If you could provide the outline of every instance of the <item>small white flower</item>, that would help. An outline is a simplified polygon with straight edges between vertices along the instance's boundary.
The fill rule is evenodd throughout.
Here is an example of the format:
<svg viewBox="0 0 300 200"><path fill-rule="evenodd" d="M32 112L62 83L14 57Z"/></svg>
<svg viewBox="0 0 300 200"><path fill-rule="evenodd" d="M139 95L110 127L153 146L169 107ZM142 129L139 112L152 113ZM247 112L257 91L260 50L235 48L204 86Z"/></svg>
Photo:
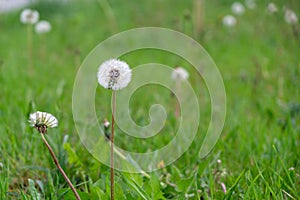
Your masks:
<svg viewBox="0 0 300 200"><path fill-rule="evenodd" d="M29 9L26 9L22 11L20 17L21 22L25 24L35 24L39 19L39 15L38 11Z"/></svg>
<svg viewBox="0 0 300 200"><path fill-rule="evenodd" d="M235 17L231 15L226 15L224 16L222 21L224 26L231 27L235 26L237 22L237 21Z"/></svg>
<svg viewBox="0 0 300 200"><path fill-rule="evenodd" d="M43 21L39 21L35 26L35 29L36 33L41 34L49 32L51 29L51 25L48 21L44 20L41 20Z"/></svg>
<svg viewBox="0 0 300 200"><path fill-rule="evenodd" d="M277 6L272 2L270 2L267 7L267 10L269 13L270 14L276 13L278 10Z"/></svg>
<svg viewBox="0 0 300 200"><path fill-rule="evenodd" d="M181 67L177 67L173 70L172 75L172 79L177 80L187 80L189 76L188 72L183 68Z"/></svg>
<svg viewBox="0 0 300 200"><path fill-rule="evenodd" d="M288 9L285 10L285 14L284 18L285 16L285 21L289 24L297 24L298 20L298 18L296 14L292 10Z"/></svg>
<svg viewBox="0 0 300 200"><path fill-rule="evenodd" d="M58 120L52 114L44 112L37 111L37 112L30 114L30 116L29 121L31 126L36 128L40 133L45 133L47 132L47 128L51 128L59 126L58 125Z"/></svg>
<svg viewBox="0 0 300 200"><path fill-rule="evenodd" d="M242 3L238 2L234 2L231 7L232 12L237 15L241 15L244 14L245 10L245 9Z"/></svg>
<svg viewBox="0 0 300 200"><path fill-rule="evenodd" d="M102 63L99 67L97 75L98 80L99 84L105 88L113 90L119 90L126 87L129 83L131 80L131 74L132 74L131 70L126 62L118 60L119 59L111 59Z"/></svg>
<svg viewBox="0 0 300 200"><path fill-rule="evenodd" d="M248 9L254 9L256 6L256 4L254 0L245 0L245 4Z"/></svg>
<svg viewBox="0 0 300 200"><path fill-rule="evenodd" d="M111 125L110 124L109 121L105 119L103 122L104 127L107 128Z"/></svg>

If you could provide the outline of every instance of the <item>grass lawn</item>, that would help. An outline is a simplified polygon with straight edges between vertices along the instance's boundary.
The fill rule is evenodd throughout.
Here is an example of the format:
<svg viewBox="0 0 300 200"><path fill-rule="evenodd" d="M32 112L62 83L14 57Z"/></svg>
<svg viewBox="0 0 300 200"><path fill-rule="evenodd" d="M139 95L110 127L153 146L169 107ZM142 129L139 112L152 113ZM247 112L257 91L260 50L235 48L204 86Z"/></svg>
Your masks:
<svg viewBox="0 0 300 200"><path fill-rule="evenodd" d="M121 56L133 68L139 65L152 62L164 64L172 67L179 65L187 69L190 75L189 80L195 92L199 97L200 116L201 122L196 136L191 146L180 158L170 165L163 167L163 160L160 169L149 173L149 177L141 174L124 172L116 170L116 199L300 199L300 24L290 25L284 21L284 6L292 9L300 18L300 0L274 1L279 11L271 15L267 11L268 0L256 1L256 7L252 9L245 8L244 15L235 15L237 22L234 27L225 27L222 23L223 15L232 14L231 9L232 0L205 0L202 31L197 32L193 22L195 7L194 0L155 0L149 1L91 0L61 3L57 1L41 1L29 7L39 11L41 19L49 20L53 29L44 35L32 34L34 66L32 72L28 65L27 27L19 21L21 10L0 15L0 195L0 199L74 199L72 192L55 166L38 132L30 127L28 121L29 114L38 110L50 112L59 119L59 127L50 130L46 137L53 148L61 165L78 191L82 199L110 199L110 168L93 158L82 144L76 130L72 112L72 99L73 85L80 65L93 48L101 42L116 33L138 27L163 27L181 32L197 40L206 50L218 67L223 79L226 91L227 101L226 121L221 136L213 150L205 159L200 159L198 155L211 116L210 107L210 97L205 83L187 61L171 53L153 49L141 49ZM115 144L120 147L129 151L142 153L161 148L168 144L176 134L180 121L174 115L174 99L167 88L157 85L147 85L137 90L131 98L129 108L133 119L137 124L145 126L149 123L149 110L152 104L160 104L165 107L168 116L164 128L155 136L148 139L135 138L124 134L120 126L116 128ZM100 123L105 117L111 122L110 92L98 85L96 92L97 117ZM95 85L97 81L95 73Z"/></svg>

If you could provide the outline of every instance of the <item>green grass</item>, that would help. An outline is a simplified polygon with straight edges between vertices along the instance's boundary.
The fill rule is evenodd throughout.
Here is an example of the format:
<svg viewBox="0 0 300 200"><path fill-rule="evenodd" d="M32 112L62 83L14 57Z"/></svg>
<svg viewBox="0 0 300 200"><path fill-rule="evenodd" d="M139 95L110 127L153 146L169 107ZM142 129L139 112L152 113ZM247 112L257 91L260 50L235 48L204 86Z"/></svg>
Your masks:
<svg viewBox="0 0 300 200"><path fill-rule="evenodd" d="M215 61L223 77L227 98L227 113L225 125L221 138L209 156L203 160L198 157L198 153L206 126L200 126L196 138L187 152L173 164L163 169L150 173L150 179L141 175L121 172L116 172L116 199L188 199L226 199L300 199L300 134L300 37L293 36L292 27L284 22L282 6L286 5L299 14L300 3L296 0L282 1L275 1L279 8L279 13L272 15L267 15L266 6L269 1L257 1L257 7L253 10L246 9L244 16L237 16L238 24L232 28L222 27L222 16L230 13L230 6L233 1L218 0L206 1L205 7L204 30L200 35L194 35L192 23L188 18L183 24L184 14L193 12L193 1L129 1L111 0L109 3L116 19L116 27L112 27L98 1L80 2L62 5L54 3L42 2L32 6L40 11L41 18L51 22L53 30L46 35L46 56L42 58L40 50L40 38L34 33L34 58L35 72L33 76L29 75L27 64L27 52L26 27L19 22L19 11L0 15L0 83L1 87L0 104L0 163L0 199L47 199L73 199L72 193L54 165L47 150L37 132L29 127L28 120L29 113L39 110L50 112L58 118L60 123L58 128L49 130L48 138L57 155L62 166L84 199L109 199L109 168L95 160L84 148L77 134L72 114L72 89L78 67L77 59L81 62L96 45L116 32L143 26L160 26L180 31L198 40ZM148 140L132 138L124 135L117 128L116 145L137 152L144 152L165 146L176 132L178 124L169 103L171 99L169 91L162 87L149 85L136 91L129 105L137 124L148 124L148 108L154 103L162 103L168 112L168 120L161 134ZM170 66L181 65L189 70L191 83L195 91L203 97L200 102L201 120L206 123L210 121L209 94L203 81L197 77L189 63L169 53L155 50L141 50L121 56L133 67L148 62L156 62L166 64ZM109 105L110 93L98 86L96 100L99 111L98 116L100 120L106 117L110 119L110 109ZM228 189L225 195L220 184L225 184ZM69 139L63 143L65 135L69 135ZM300 26L296 25L297 29L300 35Z"/></svg>

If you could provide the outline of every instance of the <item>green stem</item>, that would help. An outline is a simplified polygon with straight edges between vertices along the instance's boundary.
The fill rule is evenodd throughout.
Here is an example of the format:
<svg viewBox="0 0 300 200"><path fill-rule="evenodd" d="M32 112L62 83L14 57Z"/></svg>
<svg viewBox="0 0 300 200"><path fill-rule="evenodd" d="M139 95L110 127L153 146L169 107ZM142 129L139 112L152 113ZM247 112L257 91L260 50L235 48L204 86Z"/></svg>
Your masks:
<svg viewBox="0 0 300 200"><path fill-rule="evenodd" d="M76 190L69 179L60 165L57 158L56 157L54 152L49 144L46 139L43 133L41 133L41 135L45 144L47 147L53 159L56 166L63 176L65 180L69 185L75 196L77 200L80 200L80 197Z"/></svg>
<svg viewBox="0 0 300 200"><path fill-rule="evenodd" d="M110 165L111 165L110 169L111 193L111 200L114 200L114 121L116 106L115 91L113 91L112 94L112 119L111 140L110 161Z"/></svg>
<svg viewBox="0 0 300 200"><path fill-rule="evenodd" d="M28 45L28 61L30 73L32 76L33 72L33 60L32 45L32 25L30 24L27 25L27 29Z"/></svg>

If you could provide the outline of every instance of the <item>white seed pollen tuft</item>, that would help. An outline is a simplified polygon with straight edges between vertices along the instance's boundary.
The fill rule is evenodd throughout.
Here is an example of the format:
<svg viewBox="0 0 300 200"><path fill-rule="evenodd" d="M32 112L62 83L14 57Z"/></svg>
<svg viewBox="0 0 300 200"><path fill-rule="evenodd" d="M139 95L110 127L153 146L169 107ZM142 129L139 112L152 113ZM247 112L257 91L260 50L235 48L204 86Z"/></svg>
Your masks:
<svg viewBox="0 0 300 200"><path fill-rule="evenodd" d="M119 90L126 87L129 83L131 80L131 70L126 62L115 59L111 59L102 63L99 67L97 75L98 80L99 84L105 88L113 90Z"/></svg>

